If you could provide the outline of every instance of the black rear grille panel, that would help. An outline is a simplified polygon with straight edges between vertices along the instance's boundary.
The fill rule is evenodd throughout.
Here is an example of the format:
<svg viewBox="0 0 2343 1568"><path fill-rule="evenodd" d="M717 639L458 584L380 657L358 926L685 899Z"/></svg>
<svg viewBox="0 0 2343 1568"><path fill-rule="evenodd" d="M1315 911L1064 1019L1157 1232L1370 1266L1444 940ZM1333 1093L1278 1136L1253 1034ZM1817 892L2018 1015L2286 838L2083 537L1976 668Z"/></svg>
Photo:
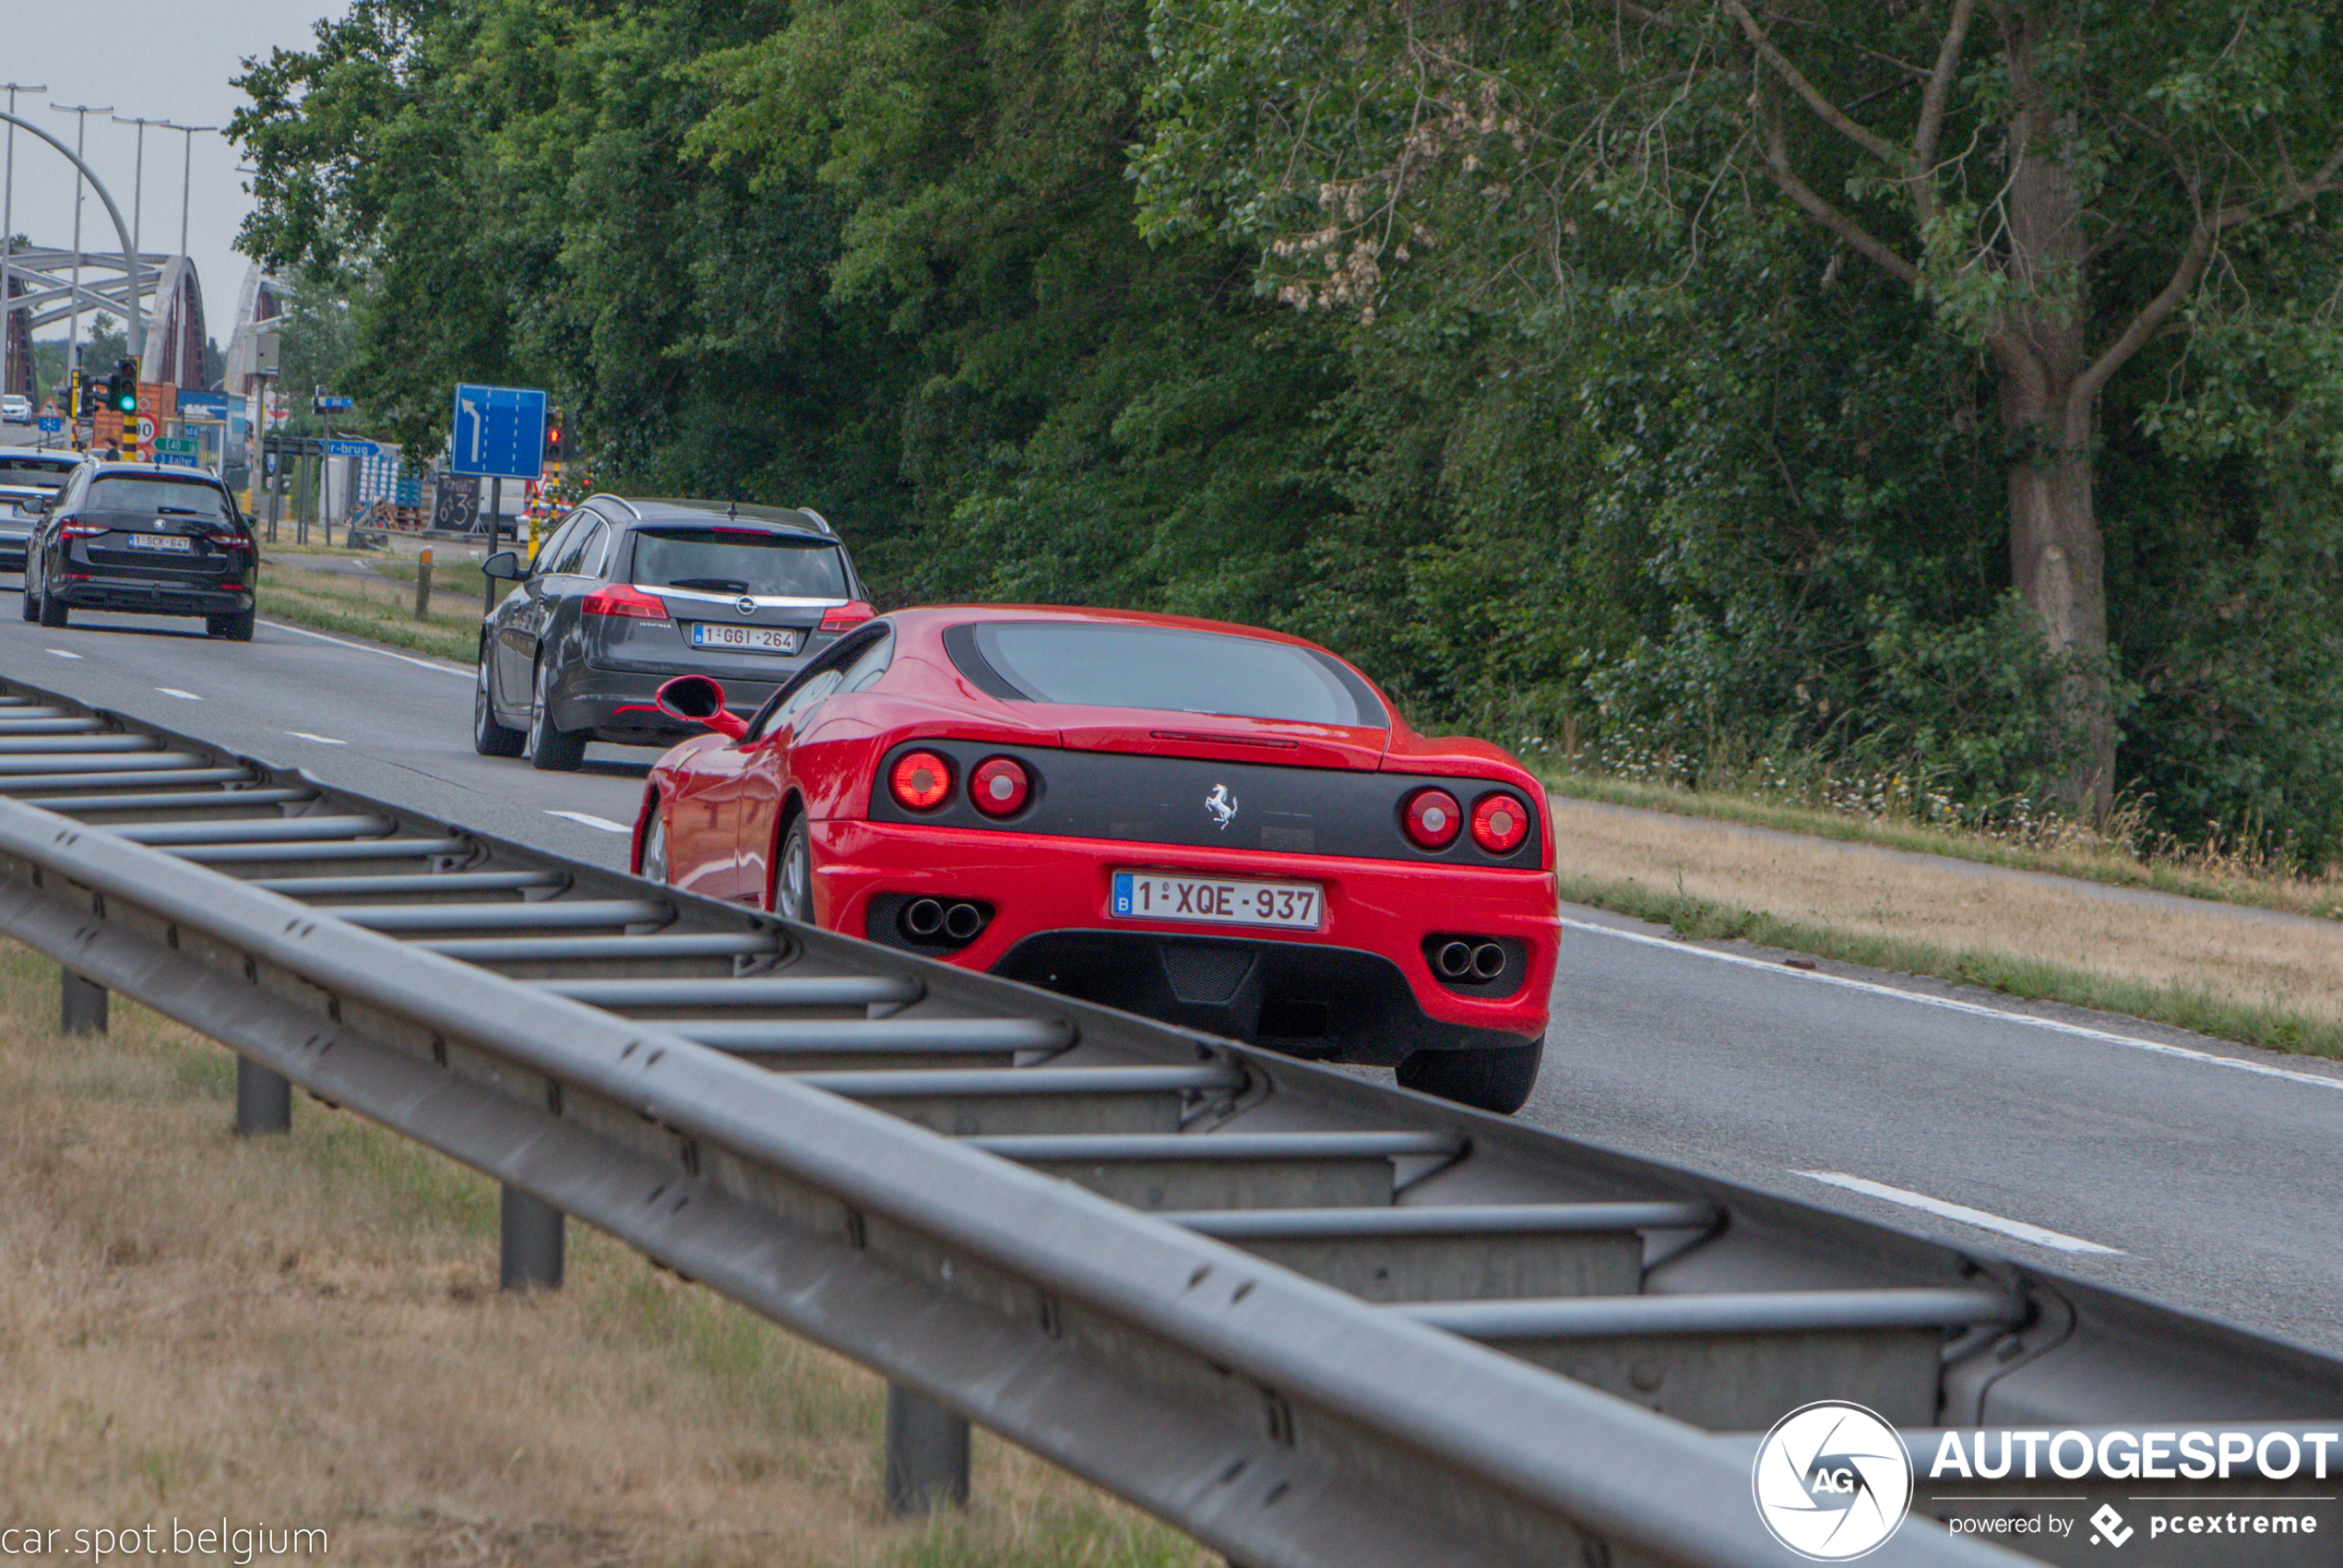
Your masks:
<svg viewBox="0 0 2343 1568"><path fill-rule="evenodd" d="M1464 830L1442 850L1421 850L1407 838L1400 814L1408 795L1427 785L1445 789L1469 806L1490 788L1488 781L1020 746L1008 748L927 738L898 748L880 765L882 780L897 757L913 749L941 753L954 763L956 787L946 803L928 813L908 812L881 783L874 789L870 815L879 821L1276 854L1295 853L1490 868L1534 869L1540 865L1540 816L1531 811L1532 832L1508 855L1490 855ZM1017 758L1033 778L1033 797L1020 812L1005 820L986 816L967 799L966 780L983 760L1003 755ZM1222 826L1205 802L1224 788L1236 811Z"/></svg>

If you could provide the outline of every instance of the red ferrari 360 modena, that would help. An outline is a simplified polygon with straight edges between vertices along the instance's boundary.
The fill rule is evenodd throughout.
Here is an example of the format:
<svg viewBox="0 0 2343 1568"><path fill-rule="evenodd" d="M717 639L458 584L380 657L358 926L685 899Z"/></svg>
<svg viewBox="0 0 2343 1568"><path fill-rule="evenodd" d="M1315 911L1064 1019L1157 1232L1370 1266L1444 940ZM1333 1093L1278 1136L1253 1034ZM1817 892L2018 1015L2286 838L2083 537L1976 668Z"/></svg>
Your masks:
<svg viewBox="0 0 2343 1568"><path fill-rule="evenodd" d="M904 610L843 636L743 723L704 676L669 683L660 706L716 731L678 745L653 768L635 834L637 872L689 890L1129 1011L1312 1057L1396 1066L1402 1084L1481 1108L1511 1112L1528 1098L1539 1068L1559 938L1552 836L1542 789L1517 762L1483 742L1419 737L1364 677L1326 650L1290 636L1231 624L1110 611L990 606Z"/></svg>

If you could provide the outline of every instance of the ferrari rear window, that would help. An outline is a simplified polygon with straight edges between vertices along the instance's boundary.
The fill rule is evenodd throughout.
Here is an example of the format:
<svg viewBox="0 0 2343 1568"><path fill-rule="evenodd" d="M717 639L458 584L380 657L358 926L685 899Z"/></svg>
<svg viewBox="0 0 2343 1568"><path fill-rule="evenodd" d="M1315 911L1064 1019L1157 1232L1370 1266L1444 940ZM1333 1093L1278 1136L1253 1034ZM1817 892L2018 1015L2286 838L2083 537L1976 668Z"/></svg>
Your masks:
<svg viewBox="0 0 2343 1568"><path fill-rule="evenodd" d="M137 477L100 477L91 481L82 509L93 512L182 515L225 521L231 517L227 496L215 485L207 482Z"/></svg>
<svg viewBox="0 0 2343 1568"><path fill-rule="evenodd" d="M1183 628L1066 622L976 623L966 638L946 636L946 645L970 679L999 695L1031 701L1387 729L1386 713L1371 688L1353 672L1316 650L1284 643ZM971 657L989 668L968 669Z"/></svg>
<svg viewBox="0 0 2343 1568"><path fill-rule="evenodd" d="M842 553L834 542L791 534L750 529L641 529L635 531L633 563L627 580L643 587L669 587L707 592L845 601L850 598Z"/></svg>

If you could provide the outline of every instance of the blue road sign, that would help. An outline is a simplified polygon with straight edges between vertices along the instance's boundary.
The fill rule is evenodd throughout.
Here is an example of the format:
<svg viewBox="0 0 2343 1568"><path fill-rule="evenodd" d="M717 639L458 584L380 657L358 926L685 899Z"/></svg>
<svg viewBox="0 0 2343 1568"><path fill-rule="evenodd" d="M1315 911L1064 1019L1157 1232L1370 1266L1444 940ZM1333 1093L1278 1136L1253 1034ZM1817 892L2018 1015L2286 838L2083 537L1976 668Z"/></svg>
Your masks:
<svg viewBox="0 0 2343 1568"><path fill-rule="evenodd" d="M159 466L179 466L196 468L199 466L197 459L194 455L161 452L158 452L155 459Z"/></svg>
<svg viewBox="0 0 2343 1568"><path fill-rule="evenodd" d="M62 432L65 422L61 416L42 416L38 421L38 429L44 434L56 434Z"/></svg>
<svg viewBox="0 0 2343 1568"><path fill-rule="evenodd" d="M313 398L313 410L321 413L352 409L355 405L354 398L344 396L329 396L320 395Z"/></svg>
<svg viewBox="0 0 2343 1568"><path fill-rule="evenodd" d="M377 444L370 440L338 438L327 443L328 453L333 456L371 458L379 455L381 449Z"/></svg>
<svg viewBox="0 0 2343 1568"><path fill-rule="evenodd" d="M177 396L177 410L180 420L202 422L225 422L229 417L229 398L223 394L182 389Z"/></svg>
<svg viewBox="0 0 2343 1568"><path fill-rule="evenodd" d="M548 395L541 390L460 385L456 387L449 470L458 475L533 480L541 477Z"/></svg>

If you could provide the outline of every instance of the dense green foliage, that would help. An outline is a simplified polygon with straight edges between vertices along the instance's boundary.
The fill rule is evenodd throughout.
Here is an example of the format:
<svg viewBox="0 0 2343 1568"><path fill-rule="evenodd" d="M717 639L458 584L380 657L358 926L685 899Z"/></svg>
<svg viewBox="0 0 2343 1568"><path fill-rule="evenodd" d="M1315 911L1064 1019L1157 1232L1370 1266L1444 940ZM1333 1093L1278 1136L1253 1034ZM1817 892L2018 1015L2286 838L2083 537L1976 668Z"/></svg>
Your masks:
<svg viewBox="0 0 2343 1568"><path fill-rule="evenodd" d="M436 445L457 378L550 386L609 486L808 503L840 521L885 596L1119 602L1279 624L1328 642L1397 691L1421 719L1672 776L1821 761L1986 811L2040 794L2074 743L2056 700L2063 671L2013 594L1997 374L1976 332L1992 288L1947 261L1922 291L1869 265L1747 174L1743 81L1680 70L1664 116L1623 114L1651 60L1604 45L1614 6L1381 0L361 0L308 51L254 64L237 131L260 172L248 244L276 264L333 270L355 299L353 389L413 444ZM2171 832L2258 831L2324 860L2343 829L2343 357L2325 310L2338 283L2328 210L2315 204L2226 245L2183 316L2108 385L2098 461L2122 776ZM2191 7L2160 42L2117 8L2074 6L2071 39L2122 56L2125 88L2214 118L2342 66L2324 7ZM2089 308L2119 322L2171 269L2155 239L2094 258ZM1897 216L1873 176L1840 159L1846 202L1934 256L1958 237ZM1426 143L1412 114L1431 75L1469 113ZM1438 167L1390 200L1388 146ZM1670 47L1708 60L1731 42L1716 17ZM1317 104L1341 137L1296 135ZM2148 156L2111 140L2107 168Z"/></svg>

